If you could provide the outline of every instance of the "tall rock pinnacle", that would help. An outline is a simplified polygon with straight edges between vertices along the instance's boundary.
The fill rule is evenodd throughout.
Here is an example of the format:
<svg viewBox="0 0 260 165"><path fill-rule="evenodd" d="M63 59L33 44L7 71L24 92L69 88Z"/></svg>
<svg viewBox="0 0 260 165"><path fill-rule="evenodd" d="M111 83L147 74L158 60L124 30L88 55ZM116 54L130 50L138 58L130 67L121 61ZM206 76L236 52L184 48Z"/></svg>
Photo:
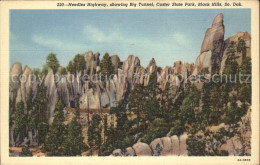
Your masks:
<svg viewBox="0 0 260 165"><path fill-rule="evenodd" d="M220 13L214 19L212 23L212 24L211 28L208 28L205 34L205 35L201 48L201 53L206 51L214 49L214 44L217 42L222 44L224 39L224 30L223 19L223 15L224 14ZM219 45L220 47L221 49L221 45Z"/></svg>
<svg viewBox="0 0 260 165"><path fill-rule="evenodd" d="M213 20L211 28L208 28L205 34L204 40L203 40L200 53L196 60L196 72L200 72L202 69L207 68L209 72L214 74L215 73L219 71L220 66L223 52L222 53L222 49L224 44L224 30L223 19L223 15L224 14L220 13Z"/></svg>

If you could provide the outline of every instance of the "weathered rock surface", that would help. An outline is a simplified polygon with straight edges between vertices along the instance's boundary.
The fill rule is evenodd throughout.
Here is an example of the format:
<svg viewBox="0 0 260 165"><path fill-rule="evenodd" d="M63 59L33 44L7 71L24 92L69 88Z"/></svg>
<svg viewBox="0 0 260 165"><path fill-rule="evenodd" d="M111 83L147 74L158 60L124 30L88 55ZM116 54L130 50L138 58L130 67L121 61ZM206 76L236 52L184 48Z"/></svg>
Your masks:
<svg viewBox="0 0 260 165"><path fill-rule="evenodd" d="M136 156L134 149L132 147L128 147L127 149L126 147L126 151L125 156Z"/></svg>
<svg viewBox="0 0 260 165"><path fill-rule="evenodd" d="M180 155L183 156L187 156L188 154L187 150L187 146L186 141L188 137L187 133L185 133L181 135L180 138Z"/></svg>
<svg viewBox="0 0 260 165"><path fill-rule="evenodd" d="M94 54L93 53L92 51L89 51L84 54L84 55L86 63L86 71L85 73L89 74L91 76L97 72L95 72L97 67L98 66L99 66L100 59L99 61L100 52L99 54L98 52Z"/></svg>
<svg viewBox="0 0 260 165"><path fill-rule="evenodd" d="M47 109L45 113L47 119L51 119L49 118L53 117L55 106L56 103L58 98L56 85L54 79L54 74L51 68L50 70L49 68L48 73L45 79L44 84L47 88L47 99L48 97L47 104Z"/></svg>
<svg viewBox="0 0 260 165"><path fill-rule="evenodd" d="M9 85L9 89L11 102L17 103L16 100L18 93L19 87L20 89L20 84L19 77L22 73L22 67L21 63L16 62L16 63L13 64L10 70ZM21 97L21 93L19 93L19 97ZM18 101L19 101L22 99L20 98Z"/></svg>
<svg viewBox="0 0 260 165"><path fill-rule="evenodd" d="M115 55L111 56L111 61L114 67L114 73L117 74L120 63L120 57L119 59L118 55Z"/></svg>
<svg viewBox="0 0 260 165"><path fill-rule="evenodd" d="M172 141L170 137L165 137L161 138L161 139L163 147L163 149L161 155L165 156L170 155L174 154L173 153L173 145Z"/></svg>
<svg viewBox="0 0 260 165"><path fill-rule="evenodd" d="M121 149L117 149L113 151L112 155L115 156L123 156L122 150Z"/></svg>
<svg viewBox="0 0 260 165"><path fill-rule="evenodd" d="M203 69L207 67L211 74L212 73L217 73L219 70L222 57L222 49L224 45L224 30L223 19L223 15L224 14L220 13L213 20L211 28L207 29L201 48L201 51L199 56L197 57L196 62L196 72L200 72Z"/></svg>
<svg viewBox="0 0 260 165"><path fill-rule="evenodd" d="M26 99L29 94L30 90L32 90L32 70L27 66L25 66L22 76L21 81L21 94L22 100L25 104L26 103Z"/></svg>
<svg viewBox="0 0 260 165"><path fill-rule="evenodd" d="M153 156L158 156L162 155L163 149L164 148L160 138L158 138L154 140L150 143L150 146L153 152Z"/></svg>
<svg viewBox="0 0 260 165"><path fill-rule="evenodd" d="M187 133L183 133L179 138L176 134L170 137L155 138L149 145L140 141L135 144L131 147L126 148L126 152L124 153L119 149L113 151L112 156L138 156L187 156L188 154L187 148L186 141L188 137Z"/></svg>
<svg viewBox="0 0 260 165"><path fill-rule="evenodd" d="M173 146L172 153L173 155L178 156L180 153L180 144L178 136L174 135L175 136L171 136L172 148Z"/></svg>
<svg viewBox="0 0 260 165"><path fill-rule="evenodd" d="M240 64L241 64L243 56L247 57L251 57L251 37L248 32L238 32L238 33L232 36L225 40L224 46L223 49L223 55L221 63L220 72L221 73L223 73L225 68L228 55L227 54L228 50L227 49L232 41L236 43L236 47L241 39L245 41L245 45L246 51L245 49L245 54L241 53L243 52L236 52L237 56L239 56L240 57L236 59L239 65Z"/></svg>
<svg viewBox="0 0 260 165"><path fill-rule="evenodd" d="M215 47L216 42L220 41L223 42L224 36L224 30L223 19L223 15L224 14L220 13L214 19L212 23L212 24L211 28L207 29L201 48L201 53L209 50L213 50ZM221 49L221 46L217 48Z"/></svg>
<svg viewBox="0 0 260 165"><path fill-rule="evenodd" d="M152 151L149 146L148 144L140 142L137 143L133 145L133 149L134 149L137 156L152 156Z"/></svg>

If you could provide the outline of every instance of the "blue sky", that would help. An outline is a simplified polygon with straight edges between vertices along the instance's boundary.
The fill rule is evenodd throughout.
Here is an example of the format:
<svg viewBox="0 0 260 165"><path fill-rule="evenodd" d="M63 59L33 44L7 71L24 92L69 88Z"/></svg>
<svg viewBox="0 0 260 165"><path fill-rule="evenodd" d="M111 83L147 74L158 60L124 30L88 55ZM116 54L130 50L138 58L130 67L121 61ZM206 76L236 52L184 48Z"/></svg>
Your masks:
<svg viewBox="0 0 260 165"><path fill-rule="evenodd" d="M143 66L147 66L151 58L154 57L158 65L163 67L167 65L172 66L174 61L181 60L187 62L193 63L200 52L201 45L206 31L211 25L214 18L218 13L224 13L225 39L235 34L240 31L248 31L251 35L251 22L250 9L212 9L208 10L194 9L189 9L145 10L136 10L11 10L10 15L10 65L17 61L21 62L23 66L28 65L32 68L41 67L45 62L46 56L51 52L56 53L61 65L66 66L71 59L78 53L83 53L89 50L101 53L101 58L106 51L111 55L118 54L121 60L125 60L128 55L132 54L139 57Z"/></svg>

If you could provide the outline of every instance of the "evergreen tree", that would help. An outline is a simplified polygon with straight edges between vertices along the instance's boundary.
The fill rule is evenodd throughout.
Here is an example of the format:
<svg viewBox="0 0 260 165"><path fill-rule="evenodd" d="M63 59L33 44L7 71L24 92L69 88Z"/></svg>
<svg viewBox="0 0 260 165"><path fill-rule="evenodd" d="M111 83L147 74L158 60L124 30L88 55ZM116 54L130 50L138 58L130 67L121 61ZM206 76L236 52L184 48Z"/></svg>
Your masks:
<svg viewBox="0 0 260 165"><path fill-rule="evenodd" d="M24 139L26 131L26 117L24 113L25 109L24 104L21 100L16 106L15 115L15 127L14 129L15 135L20 135L20 139Z"/></svg>
<svg viewBox="0 0 260 165"><path fill-rule="evenodd" d="M100 63L101 72L102 80L105 81L103 80L108 80L109 76L112 76L110 75L114 74L114 69L113 64L111 60L111 58L108 53L105 53Z"/></svg>
<svg viewBox="0 0 260 165"><path fill-rule="evenodd" d="M86 64L84 56L85 55L77 54L72 61L70 61L67 67L67 69L71 74L75 74L80 71L83 71L85 68Z"/></svg>
<svg viewBox="0 0 260 165"><path fill-rule="evenodd" d="M111 111L110 112L111 114L115 114L116 115L117 129L123 129L124 125L125 124L127 120L126 107L127 105L126 100L123 100L119 101L117 106L115 107L111 107Z"/></svg>
<svg viewBox="0 0 260 165"><path fill-rule="evenodd" d="M159 88L159 84L157 80L157 73L155 70L151 75L147 86L146 89L147 89L147 93L150 97L151 98L156 98L158 95L159 94L161 93L161 89Z"/></svg>
<svg viewBox="0 0 260 165"><path fill-rule="evenodd" d="M133 91L132 89L129 95L129 110L135 114L136 116L137 114L137 122L139 123L141 119L141 116L143 119L143 116L140 115L143 114L145 110L145 100L147 96L146 94L145 87L143 85L139 84L135 84Z"/></svg>
<svg viewBox="0 0 260 165"><path fill-rule="evenodd" d="M56 56L56 54L52 53L51 53L47 56L46 61L47 66L53 70L54 74L56 73L60 65L59 66L59 62Z"/></svg>
<svg viewBox="0 0 260 165"><path fill-rule="evenodd" d="M26 112L27 115L31 110L32 112L33 106L33 91L30 89L28 96L26 100L26 110L27 114Z"/></svg>
<svg viewBox="0 0 260 165"><path fill-rule="evenodd" d="M237 48L237 52L243 53L242 54L242 58L243 60L246 56L246 44L244 40L242 39L240 40L239 40Z"/></svg>
<svg viewBox="0 0 260 165"><path fill-rule="evenodd" d="M194 85L190 87L185 91L185 95L186 95L183 101L181 106L180 107L181 115L180 115L183 120L186 120L187 124L193 124L191 123L196 122L196 118L195 115L198 110L199 103L200 99L200 93L198 89L197 89Z"/></svg>
<svg viewBox="0 0 260 165"><path fill-rule="evenodd" d="M62 66L61 65L58 69L58 73L61 75L66 75L67 73L66 68Z"/></svg>
<svg viewBox="0 0 260 165"><path fill-rule="evenodd" d="M103 121L104 129L104 143L106 143L106 139L108 136L108 119L106 114L105 113Z"/></svg>
<svg viewBox="0 0 260 165"><path fill-rule="evenodd" d="M87 134L88 134L88 142L89 146L93 149L99 149L101 145L102 141L101 136L102 127L100 121L101 123L101 118L98 114L94 114L92 117L92 121L90 123Z"/></svg>
<svg viewBox="0 0 260 165"><path fill-rule="evenodd" d="M47 118L49 117L46 111L47 107L47 89L44 85L43 83L39 85L37 89L37 93L33 103L34 103L34 105L35 111L39 111L34 113L37 115L39 115L39 118L37 120L40 122L47 122Z"/></svg>
<svg viewBox="0 0 260 165"><path fill-rule="evenodd" d="M69 124L68 127L68 134L64 143L64 154L67 156L72 156L81 155L81 154L86 148L86 146L84 142L83 141L84 139L82 135L82 128L79 122L78 122L76 117L75 116Z"/></svg>
<svg viewBox="0 0 260 165"><path fill-rule="evenodd" d="M200 137L199 137L195 135L190 135L187 140L186 142L188 147L187 148L189 157L190 156L204 156L208 153L205 152L206 145L205 144L205 140Z"/></svg>
<svg viewBox="0 0 260 165"><path fill-rule="evenodd" d="M65 120L63 110L63 105L61 101L62 100L59 100L56 105L54 110L55 114L54 117L53 122L49 131L45 138L45 149L51 153L48 155L55 156L59 156L63 154L63 147L62 145L65 139L66 135L66 128L64 122Z"/></svg>

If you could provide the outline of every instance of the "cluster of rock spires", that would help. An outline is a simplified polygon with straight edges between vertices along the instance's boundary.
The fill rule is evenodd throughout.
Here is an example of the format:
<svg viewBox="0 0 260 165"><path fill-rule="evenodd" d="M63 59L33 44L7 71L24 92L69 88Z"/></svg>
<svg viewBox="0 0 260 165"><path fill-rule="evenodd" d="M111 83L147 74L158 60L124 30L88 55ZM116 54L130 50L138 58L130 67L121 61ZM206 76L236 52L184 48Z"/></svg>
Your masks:
<svg viewBox="0 0 260 165"><path fill-rule="evenodd" d="M60 81L55 82L55 76L50 68L43 82L47 88L48 104L48 113L47 119L52 117L55 104L59 98L68 106L72 105L78 93L80 97L80 107L84 109L88 108L93 109L108 108L114 105L123 98L127 92L129 92L136 83L147 85L151 74L157 70L158 80L162 89L164 89L168 79L171 83L175 90L176 93L181 85L177 75L180 74L187 78L193 71L193 65L186 63L182 63L181 61L175 62L173 67L166 66L164 69L157 67L154 58L150 61L149 65L145 68L141 66L139 58L133 55L129 55L125 61L121 61L117 55L110 57L116 72L112 80L106 82L105 84L99 81L94 83L90 81L84 83L80 80L83 73L79 72L76 77L79 77L79 81L71 81L70 76L68 75L60 75ZM30 77L33 73L31 69L26 65L23 71L20 63L14 63L10 71L10 99L16 103L22 100L25 104L30 90L32 90L34 95L37 93L37 87L41 81L33 81ZM91 76L98 72L100 68L99 63L99 53L94 54L90 51L84 54L86 62L86 68L83 72L90 73ZM25 82L17 80L19 76L20 76L29 80ZM15 79L15 82L11 79Z"/></svg>
<svg viewBox="0 0 260 165"><path fill-rule="evenodd" d="M174 62L173 66L167 66L163 68L158 67L154 59L152 59L147 67L141 67L139 58L133 55L129 55L125 61L121 61L117 55L110 56L116 73L112 80L106 83L98 82L95 83L78 81L71 82L69 75L61 75L60 81L56 82L54 73L50 68L43 82L47 89L48 104L46 113L48 119L51 119L55 105L58 99L61 99L68 107L72 105L78 93L80 97L80 107L83 109L89 108L93 109L108 108L116 105L118 101L124 98L125 94L129 92L136 83L147 85L151 74L155 71L157 72L158 80L160 87L164 90L167 80L173 88L173 92L177 95L178 91L184 86L185 81L180 81L177 75L181 75L185 80L191 75L198 75L204 69L208 69L209 73L214 74L223 72L225 67L225 63L227 59L227 48L232 41L239 42L242 38L246 44L246 56L250 56L251 38L248 32L240 32L224 40L224 35L223 14L218 14L213 21L211 28L207 29L201 48L200 53L196 60L195 65L178 61ZM12 102L18 103L19 101L23 101L26 107L26 99L29 95L29 91L32 90L34 96L36 95L38 86L41 81L30 81L33 71L26 65L23 70L21 63L18 62L13 64L10 70L10 91L9 95ZM89 72L91 77L100 70L100 65L99 53L94 53L91 51L84 53L86 65L84 72L77 73L77 77L80 77L84 74ZM167 153L171 149L171 154L184 155L187 153L183 152L176 153L174 148L169 147L170 141L168 137L157 140L159 145L163 144L162 154ZM147 145L147 146L141 143L138 143L132 147L136 155L143 153L138 149L143 147L150 151L148 155L155 155L153 144ZM26 82L18 80L19 75L28 80ZM237 59L240 64L243 55L238 53L241 57ZM172 146L176 145L170 136ZM133 150L128 149L131 154Z"/></svg>
<svg viewBox="0 0 260 165"><path fill-rule="evenodd" d="M223 14L218 14L213 21L211 28L207 29L201 48L200 54L196 60L195 66L191 64L178 61L174 62L173 66L167 66L163 69L157 66L155 61L153 58L145 69L142 65L141 67L139 58L133 55L129 55L125 61L121 61L119 57L116 55L111 56L111 60L114 66L116 74L113 79L105 84L100 82L94 83L82 83L82 81L70 81L70 77L66 75L61 76L60 81L55 82L55 76L50 68L45 78L44 83L47 88L48 106L47 119L52 117L55 104L60 97L67 106L71 106L77 94L80 94L80 107L84 109L86 108L97 109L114 106L118 101L124 98L125 94L130 91L135 83L148 84L151 73L157 70L158 80L161 88L164 89L167 81L171 83L175 93L179 90L181 83L176 75L181 75L185 79L192 74L195 75L199 74L202 69L206 68L211 73L218 73L223 71L225 67L225 62L227 58L226 49L231 41L237 42L242 39L245 40L248 55L250 56L250 35L246 32L240 32L224 41L224 35ZM21 75L28 80L33 73L31 69L26 65L23 70L20 63L14 63L10 71L10 97L11 101L18 102L22 100L24 104L30 90L33 90L34 95L36 94L39 81L35 82L25 81L27 82L16 81L17 77L15 75L19 76ZM86 66L84 73L78 72L76 77L80 77L85 73L90 73L90 77L100 70L99 62L100 63L99 54L89 51L84 54ZM16 78L15 81L11 80L12 76Z"/></svg>

